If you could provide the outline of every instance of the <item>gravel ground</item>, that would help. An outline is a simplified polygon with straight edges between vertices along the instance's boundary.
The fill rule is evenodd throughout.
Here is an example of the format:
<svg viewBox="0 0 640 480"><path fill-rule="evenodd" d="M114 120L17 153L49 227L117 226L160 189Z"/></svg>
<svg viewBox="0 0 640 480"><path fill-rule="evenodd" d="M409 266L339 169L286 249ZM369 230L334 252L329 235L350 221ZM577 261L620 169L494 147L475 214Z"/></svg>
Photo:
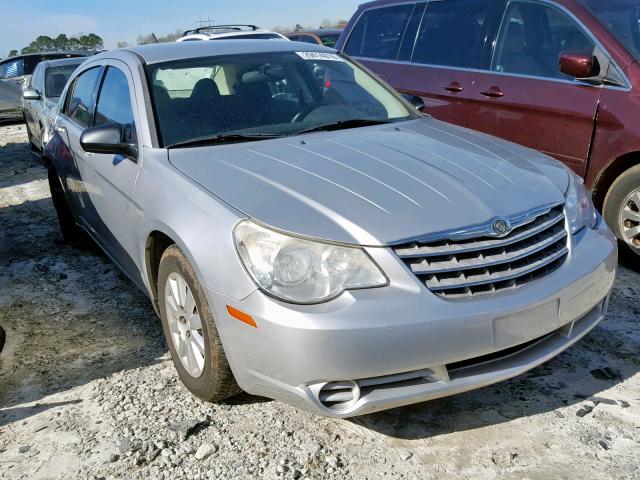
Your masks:
<svg viewBox="0 0 640 480"><path fill-rule="evenodd" d="M547 364L511 381L451 398L348 420L323 419L277 402L244 395L224 405L209 405L195 399L182 387L170 361L159 323L147 299L98 251L74 251L61 241L43 167L29 155L24 125L0 126L0 324L8 330L8 346L0 357L0 478L168 478L367 479L388 478L445 479L449 478L508 479L640 478L640 274L621 266L607 320L579 344Z"/></svg>

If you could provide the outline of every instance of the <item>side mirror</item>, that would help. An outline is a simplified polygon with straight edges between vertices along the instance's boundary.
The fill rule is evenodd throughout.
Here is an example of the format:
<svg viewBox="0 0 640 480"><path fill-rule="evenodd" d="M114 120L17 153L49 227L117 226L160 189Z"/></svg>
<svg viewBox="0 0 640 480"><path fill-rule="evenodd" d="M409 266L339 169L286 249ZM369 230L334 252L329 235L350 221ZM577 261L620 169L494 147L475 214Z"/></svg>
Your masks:
<svg viewBox="0 0 640 480"><path fill-rule="evenodd" d="M37 90L33 89L27 89L22 92L23 99L28 100L39 100L41 97L40 93Z"/></svg>
<svg viewBox="0 0 640 480"><path fill-rule="evenodd" d="M600 66L597 58L591 53L575 51L561 52L559 59L560 71L565 74L579 79L597 77L600 73Z"/></svg>
<svg viewBox="0 0 640 480"><path fill-rule="evenodd" d="M90 128L84 131L80 138L80 144L83 150L89 153L123 155L136 159L138 154L138 150L135 144L124 142L123 127L117 124L107 124Z"/></svg>
<svg viewBox="0 0 640 480"><path fill-rule="evenodd" d="M418 96L409 94L402 94L405 99L414 106L415 109L421 112L424 110L425 106L424 102L422 98Z"/></svg>

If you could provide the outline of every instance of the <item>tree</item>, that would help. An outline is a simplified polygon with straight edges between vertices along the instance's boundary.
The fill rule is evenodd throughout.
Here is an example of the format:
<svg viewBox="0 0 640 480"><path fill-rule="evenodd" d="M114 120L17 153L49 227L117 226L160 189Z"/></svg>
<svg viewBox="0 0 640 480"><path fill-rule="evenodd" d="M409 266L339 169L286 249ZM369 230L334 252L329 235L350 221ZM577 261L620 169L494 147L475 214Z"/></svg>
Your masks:
<svg viewBox="0 0 640 480"><path fill-rule="evenodd" d="M55 38L54 43L57 50L65 50L69 48L69 39L66 34L60 34Z"/></svg>
<svg viewBox="0 0 640 480"><path fill-rule="evenodd" d="M117 48L124 48L128 47L128 42L126 41L118 41L116 45Z"/></svg>
<svg viewBox="0 0 640 480"><path fill-rule="evenodd" d="M334 21L328 19L324 19L321 23L319 29L324 29L345 28L348 22L348 21L344 20Z"/></svg>
<svg viewBox="0 0 640 480"><path fill-rule="evenodd" d="M301 24L296 24L294 31L297 32L299 32L303 30L304 29Z"/></svg>
<svg viewBox="0 0 640 480"><path fill-rule="evenodd" d="M103 41L101 37L95 34L91 33L87 35L69 37L65 34L59 34L55 39L47 36L39 36L27 46L20 51L24 54L39 52L49 52L63 50L99 50L103 48Z"/></svg>
<svg viewBox="0 0 640 480"><path fill-rule="evenodd" d="M8 56L11 57L18 55L18 50L14 49L13 49L9 52Z"/></svg>
<svg viewBox="0 0 640 480"><path fill-rule="evenodd" d="M137 44L140 45L159 43L164 43L173 42L182 36L183 32L181 30L177 30L172 33L167 34L162 36L157 36L153 33L138 36L137 40Z"/></svg>

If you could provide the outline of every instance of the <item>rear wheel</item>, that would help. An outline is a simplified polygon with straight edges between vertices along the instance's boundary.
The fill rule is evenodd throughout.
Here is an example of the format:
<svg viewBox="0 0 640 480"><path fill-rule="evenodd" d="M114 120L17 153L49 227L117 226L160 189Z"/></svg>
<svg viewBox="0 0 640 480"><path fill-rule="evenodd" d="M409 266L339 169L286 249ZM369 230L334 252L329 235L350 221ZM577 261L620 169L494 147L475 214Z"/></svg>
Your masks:
<svg viewBox="0 0 640 480"><path fill-rule="evenodd" d="M51 165L48 169L48 178L52 199L57 215L61 231L65 241L71 245L78 247L83 247L90 244L89 237L76 223L64 192L62 185L55 168Z"/></svg>
<svg viewBox="0 0 640 480"><path fill-rule="evenodd" d="M215 402L223 400L240 392L230 368L219 337L211 311L201 286L190 263L178 247L173 245L165 251L160 262L158 282L159 307L166 340L169 347L174 365L183 383L192 394L208 402Z"/></svg>
<svg viewBox="0 0 640 480"><path fill-rule="evenodd" d="M603 216L618 238L625 246L627 250L635 255L635 260L640 262L640 164L626 171L614 182L606 196L603 209Z"/></svg>

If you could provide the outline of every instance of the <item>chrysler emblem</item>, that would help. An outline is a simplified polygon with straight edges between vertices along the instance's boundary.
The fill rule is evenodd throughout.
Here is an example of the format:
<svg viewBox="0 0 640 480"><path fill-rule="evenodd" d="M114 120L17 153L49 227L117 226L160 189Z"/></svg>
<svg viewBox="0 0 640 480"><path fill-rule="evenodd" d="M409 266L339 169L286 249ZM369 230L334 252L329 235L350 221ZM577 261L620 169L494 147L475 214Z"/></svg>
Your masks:
<svg viewBox="0 0 640 480"><path fill-rule="evenodd" d="M501 219L496 219L492 224L492 228L494 233L499 236L505 235L506 234L510 231L510 227L509 223L505 220Z"/></svg>

